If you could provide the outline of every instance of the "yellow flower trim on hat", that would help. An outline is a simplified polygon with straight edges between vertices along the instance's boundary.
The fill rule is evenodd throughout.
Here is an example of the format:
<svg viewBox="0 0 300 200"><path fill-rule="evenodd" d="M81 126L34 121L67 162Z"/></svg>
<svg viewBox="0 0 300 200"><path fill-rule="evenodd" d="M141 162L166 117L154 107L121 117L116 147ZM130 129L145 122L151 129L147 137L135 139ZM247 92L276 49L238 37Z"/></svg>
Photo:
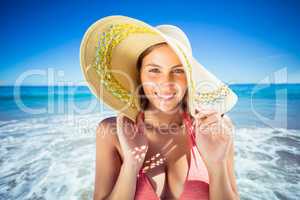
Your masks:
<svg viewBox="0 0 300 200"><path fill-rule="evenodd" d="M186 62L187 62L187 65L189 72L190 77L189 77L191 84L191 90L195 101L199 103L208 104L213 104L220 100L224 99L229 93L229 89L227 85L225 84L222 85L213 91L212 92L202 93L195 93L195 83L193 79L192 78L192 69L191 65L188 60L186 55L179 45L177 44L176 44L177 46L180 50L184 57Z"/></svg>
<svg viewBox="0 0 300 200"><path fill-rule="evenodd" d="M177 43L176 45L183 55L185 60L187 64L187 68L189 72L188 75L189 73L189 77L188 77L190 81L191 85L190 87L191 87L192 94L194 94L195 88L195 83L193 79L192 78L192 67L186 55L182 49Z"/></svg>
<svg viewBox="0 0 300 200"><path fill-rule="evenodd" d="M201 103L208 104L213 104L217 102L219 100L221 100L226 97L229 93L229 87L225 84L224 84L215 90L211 92L196 94L195 96L195 100Z"/></svg>
<svg viewBox="0 0 300 200"><path fill-rule="evenodd" d="M122 101L129 104L133 109L137 109L132 97L132 93L128 91L115 79L110 70L112 54L112 50L123 40L130 34L137 33L144 33L157 34L156 32L147 27L140 26L126 23L120 24L112 24L106 32L103 32L100 38L96 52L95 66L98 74L101 78L101 82L109 92L113 95L118 98Z"/></svg>

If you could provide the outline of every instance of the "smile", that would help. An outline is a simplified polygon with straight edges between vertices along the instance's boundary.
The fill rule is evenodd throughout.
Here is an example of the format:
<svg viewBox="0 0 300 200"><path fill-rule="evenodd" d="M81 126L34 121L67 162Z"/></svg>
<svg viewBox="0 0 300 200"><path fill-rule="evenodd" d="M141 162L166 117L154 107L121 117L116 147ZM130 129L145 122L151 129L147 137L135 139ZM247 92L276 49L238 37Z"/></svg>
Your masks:
<svg viewBox="0 0 300 200"><path fill-rule="evenodd" d="M155 95L159 98L165 101L167 101L173 99L173 97L174 97L176 93L170 94L159 94L155 92Z"/></svg>

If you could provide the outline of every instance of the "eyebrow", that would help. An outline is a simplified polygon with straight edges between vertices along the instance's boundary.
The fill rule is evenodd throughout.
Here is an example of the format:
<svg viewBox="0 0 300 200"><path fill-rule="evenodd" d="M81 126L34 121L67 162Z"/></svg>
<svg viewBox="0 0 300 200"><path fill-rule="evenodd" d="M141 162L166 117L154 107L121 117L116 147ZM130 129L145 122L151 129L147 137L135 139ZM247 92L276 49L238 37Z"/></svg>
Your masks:
<svg viewBox="0 0 300 200"><path fill-rule="evenodd" d="M162 68L162 66L152 63L150 63L144 66L154 66ZM182 67L182 64L178 64L172 67L170 68L181 67Z"/></svg>

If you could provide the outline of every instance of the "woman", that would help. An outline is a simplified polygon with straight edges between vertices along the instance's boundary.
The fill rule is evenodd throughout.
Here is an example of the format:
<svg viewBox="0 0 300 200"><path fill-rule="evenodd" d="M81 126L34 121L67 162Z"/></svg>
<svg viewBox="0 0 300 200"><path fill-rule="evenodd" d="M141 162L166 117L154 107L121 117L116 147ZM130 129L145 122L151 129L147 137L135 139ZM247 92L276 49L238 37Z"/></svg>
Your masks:
<svg viewBox="0 0 300 200"><path fill-rule="evenodd" d="M96 167L94 199L191 199L209 199L213 200L226 199L239 199L238 191L234 171L234 152L233 133L234 127L228 115L222 115L214 109L205 109L199 106L194 116L189 114L188 89L187 71L174 49L166 42L160 42L147 47L138 57L136 68L138 72L138 81L141 86L139 90L141 106L135 121L121 113L116 117L106 118L99 123L96 136ZM85 46L84 41L81 48Z"/></svg>

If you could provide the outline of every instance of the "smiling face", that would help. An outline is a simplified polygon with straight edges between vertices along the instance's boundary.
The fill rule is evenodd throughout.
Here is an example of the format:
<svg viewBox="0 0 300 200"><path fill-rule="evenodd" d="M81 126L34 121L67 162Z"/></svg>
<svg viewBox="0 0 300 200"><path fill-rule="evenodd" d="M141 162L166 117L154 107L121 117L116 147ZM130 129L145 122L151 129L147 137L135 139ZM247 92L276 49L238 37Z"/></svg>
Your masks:
<svg viewBox="0 0 300 200"><path fill-rule="evenodd" d="M177 108L180 104L184 96L187 89L187 82L185 73L184 68L175 52L167 44L163 44L158 46L154 48L142 59L140 73L140 77L141 83L143 87L145 95L149 101L150 105L149 104L150 108L156 108L164 112L172 111Z"/></svg>

